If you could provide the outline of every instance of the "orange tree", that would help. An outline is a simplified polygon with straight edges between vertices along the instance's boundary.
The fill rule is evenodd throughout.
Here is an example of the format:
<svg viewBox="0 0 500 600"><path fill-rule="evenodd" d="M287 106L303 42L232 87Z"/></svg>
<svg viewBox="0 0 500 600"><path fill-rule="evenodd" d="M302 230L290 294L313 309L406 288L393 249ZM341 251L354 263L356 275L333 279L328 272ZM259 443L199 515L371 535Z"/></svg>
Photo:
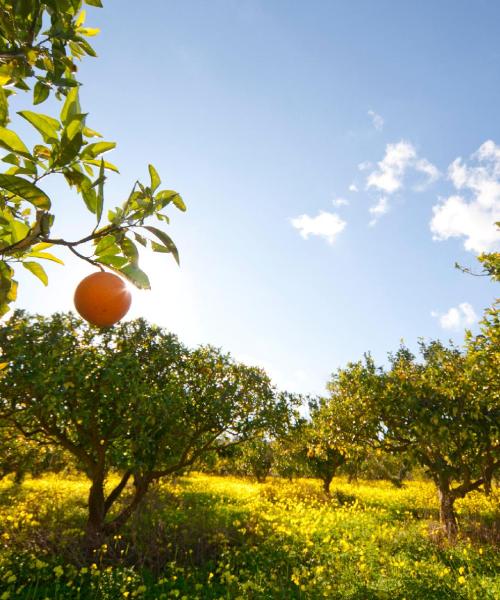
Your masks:
<svg viewBox="0 0 500 600"><path fill-rule="evenodd" d="M17 294L15 267L21 265L47 285L47 276L40 261L48 260L63 262L46 250L53 246L64 246L79 257L102 269L103 265L118 271L138 287L149 288L148 276L138 267L138 244L151 247L153 251L172 253L178 262L178 254L175 244L164 231L150 224L151 217L168 223L169 218L165 211L171 206L186 210L181 197L174 191L160 188L160 177L153 166L149 164L149 180L147 184L136 181L123 203L109 211L104 211L104 185L107 171L118 171L117 167L103 158L103 154L116 146L114 142L101 140L101 135L89 127L86 114L81 108L78 91L80 83L76 79L77 61L86 55L96 56L87 39L99 31L85 25L86 15L81 0L0 0L0 147L4 149L5 172L0 173L0 316L8 311ZM85 208L95 216L95 226L74 240L52 236L51 231L56 217L50 198L44 190L44 184L48 177L60 177L75 190ZM31 148L27 146L10 123L9 100L14 93L28 91L32 88L33 105L41 104L52 92L63 104L57 117L30 110L19 111L16 118L26 120L36 131L41 140ZM85 0L88 5L101 6L100 0Z"/></svg>
<svg viewBox="0 0 500 600"><path fill-rule="evenodd" d="M242 444L241 466L244 473L249 475L253 475L259 483L264 483L271 472L274 462L274 451L272 442L263 436L251 440L243 445Z"/></svg>
<svg viewBox="0 0 500 600"><path fill-rule="evenodd" d="M333 374L327 385L329 396L310 403L311 420L307 427L307 457L309 466L313 474L322 479L325 493L329 494L331 482L340 466L358 463L364 454L367 446L374 443L378 425L371 412L366 410L357 393L357 388L352 386L353 377L363 380L367 377L370 381L373 374L368 361L366 369L357 364L350 364L347 370L340 369Z"/></svg>
<svg viewBox="0 0 500 600"><path fill-rule="evenodd" d="M91 548L120 529L136 508L152 483L160 478L183 470L215 447L236 445L265 431L275 431L287 421L290 407L288 397L277 393L262 370L234 362L230 357L211 347L189 350L173 335L142 320L124 323L106 331L91 327L69 314L59 314L46 318L15 311L9 322L0 332L2 370L0 380L0 417L27 437L61 447L73 455L90 480L88 503L87 542ZM109 493L105 494L105 482L111 469L121 473L121 480ZM133 491L123 502L122 493L130 480Z"/></svg>
<svg viewBox="0 0 500 600"><path fill-rule="evenodd" d="M498 376L500 355L498 310L492 309L483 323L482 333L475 337L469 336L465 352L453 347L446 347L439 341L420 344L422 359L420 363L406 347L401 347L390 359L389 370L374 369L371 358L345 370L344 376L351 384L346 388L355 411L361 408L375 419L378 429L378 444L388 452L403 453L426 469L436 486L440 504L440 519L448 537L453 540L459 530L453 503L472 491L487 487L500 464L500 382Z"/></svg>

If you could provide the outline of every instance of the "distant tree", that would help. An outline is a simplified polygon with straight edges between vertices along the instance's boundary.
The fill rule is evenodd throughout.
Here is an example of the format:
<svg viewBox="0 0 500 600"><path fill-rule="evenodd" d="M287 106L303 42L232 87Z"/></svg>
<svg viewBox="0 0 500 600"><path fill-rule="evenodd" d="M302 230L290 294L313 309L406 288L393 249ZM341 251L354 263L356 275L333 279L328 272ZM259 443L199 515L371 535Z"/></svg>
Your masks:
<svg viewBox="0 0 500 600"><path fill-rule="evenodd" d="M70 314L59 314L47 318L16 311L7 325L0 330L0 418L29 438L40 439L63 448L73 455L91 482L88 500L87 544L92 547L120 529L137 507L153 482L164 476L180 472L223 442L226 447L238 444L263 432L279 428L287 418L290 403L284 394L278 394L263 371L234 362L230 357L211 347L189 350L173 335L142 320L124 323L107 331L88 326ZM111 468L122 473L121 481L106 496L105 483ZM133 494L110 516L129 480L133 481Z"/></svg>
<svg viewBox="0 0 500 600"><path fill-rule="evenodd" d="M26 475L38 476L47 471L60 472L67 464L68 456L63 451L49 444L41 444L25 438L20 432L11 427L0 425L0 479L13 474L15 483L21 483Z"/></svg>
<svg viewBox="0 0 500 600"><path fill-rule="evenodd" d="M246 473L250 473L256 478L259 483L264 483L271 472L274 461L274 452L272 444L269 440L264 437L261 437L250 440L241 446L242 454L241 460L245 467Z"/></svg>
<svg viewBox="0 0 500 600"><path fill-rule="evenodd" d="M104 209L104 185L107 171L118 171L117 167L102 158L103 154L117 146L114 142L97 140L102 136L88 126L87 115L80 106L76 61L86 55L97 56L86 38L97 34L99 30L85 26L85 13L81 0L0 0L0 147L6 150L2 160L8 168L0 177L0 316L6 313L16 298L18 284L15 278L15 270L20 264L47 285L48 279L40 260L63 262L46 250L52 246L63 246L80 258L101 269L107 267L119 272L139 288L149 288L148 276L138 266L139 253L136 243L145 246L149 244L153 251L171 253L179 261L176 245L164 231L149 224L152 217L168 223L169 217L163 211L173 205L185 211L184 202L175 191L159 188L161 181L154 167L149 165L149 182L145 184L135 181L131 191L120 206L108 211ZM63 179L80 197L82 206L95 216L95 226L75 239L54 236L51 232L56 217L51 200L43 187L49 177ZM10 128L9 100L16 90L29 90L33 84L33 105L41 104L53 91L56 98L64 102L58 118L30 110L18 111L19 118L31 124L42 140L29 149L14 128ZM86 0L86 5L101 6L100 0Z"/></svg>
<svg viewBox="0 0 500 600"><path fill-rule="evenodd" d="M310 468L315 475L322 479L325 492L329 494L330 484L338 469L343 466L359 464L369 445L375 443L377 423L371 412L367 411L363 398L357 392L355 385L357 380L372 379L374 375L359 364L350 364L347 370L339 369L331 378L327 385L329 396L310 403L311 422L309 430L307 455Z"/></svg>
<svg viewBox="0 0 500 600"><path fill-rule="evenodd" d="M401 347L390 359L390 369L374 371L372 359L365 359L365 364L358 363L357 372L352 378L352 404L358 402L378 420L380 446L391 452L403 452L413 460L425 468L437 487L440 503L440 519L449 538L456 537L458 527L454 504L456 500L486 485L499 465L500 381L498 375L498 364L500 354L498 311L494 308L483 323L483 333L475 337L470 336L466 352L461 352L455 347L445 347L440 342L420 343L423 361L419 362L407 348ZM360 377L362 370L366 371L365 376Z"/></svg>
<svg viewBox="0 0 500 600"><path fill-rule="evenodd" d="M411 475L412 465L410 458L403 453L397 454L391 454L378 449L369 449L364 455L360 456L360 460L350 463L345 470L348 476L350 481L358 477L370 480L384 480L388 481L397 488L404 488L404 481Z"/></svg>
<svg viewBox="0 0 500 600"><path fill-rule="evenodd" d="M274 460L274 469L279 476L291 479L295 477L308 476L312 475L308 464L307 453L308 446L307 441L309 423L305 418L296 416L288 430L273 440Z"/></svg>

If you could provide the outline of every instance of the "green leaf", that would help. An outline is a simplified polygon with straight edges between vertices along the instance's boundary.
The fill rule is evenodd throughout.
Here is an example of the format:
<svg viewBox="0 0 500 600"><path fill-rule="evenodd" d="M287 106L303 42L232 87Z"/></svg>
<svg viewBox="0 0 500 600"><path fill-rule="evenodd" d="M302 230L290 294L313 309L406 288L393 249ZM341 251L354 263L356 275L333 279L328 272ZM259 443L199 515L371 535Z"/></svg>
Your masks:
<svg viewBox="0 0 500 600"><path fill-rule="evenodd" d="M74 116L81 113L80 105L79 100L79 96L78 87L72 87L68 92L67 96L60 115L62 123L67 126Z"/></svg>
<svg viewBox="0 0 500 600"><path fill-rule="evenodd" d="M21 240L25 239L30 230L30 228L25 223L21 221L14 220L10 222L10 227L12 234L12 242L15 243L19 242Z"/></svg>
<svg viewBox="0 0 500 600"><path fill-rule="evenodd" d="M119 173L119 171L117 167L113 164L107 161L104 161L104 167L109 170ZM88 159L84 161L85 164L90 165L100 166L101 164L101 160L93 159Z"/></svg>
<svg viewBox="0 0 500 600"><path fill-rule="evenodd" d="M15 271L4 261L0 260L0 316L2 316L9 311L9 303L14 302L17 296L17 289L18 285L16 281L12 279Z"/></svg>
<svg viewBox="0 0 500 600"><path fill-rule="evenodd" d="M29 157L31 156L28 149L16 133L3 127L0 127L0 146L18 154Z"/></svg>
<svg viewBox="0 0 500 600"><path fill-rule="evenodd" d="M83 150L81 156L82 160L89 158L94 158L98 155L113 149L116 147L116 143L103 141L104 142L98 142L87 145Z"/></svg>
<svg viewBox="0 0 500 600"><path fill-rule="evenodd" d="M9 302L13 302L17 299L18 283L17 281L13 280L12 279L10 288L7 294L7 301Z"/></svg>
<svg viewBox="0 0 500 600"><path fill-rule="evenodd" d="M83 132L85 121L87 114L86 113L74 115L72 119L67 126L65 130L67 136L70 140L74 138L77 133Z"/></svg>
<svg viewBox="0 0 500 600"><path fill-rule="evenodd" d="M40 80L34 85L33 96L33 104L36 105L42 103L46 100L50 93L50 86L43 84Z"/></svg>
<svg viewBox="0 0 500 600"><path fill-rule="evenodd" d="M170 253L170 252L165 246L154 241L151 241L151 247L154 252L161 253Z"/></svg>
<svg viewBox="0 0 500 600"><path fill-rule="evenodd" d="M100 239L97 244L95 250L95 254L98 255L110 254L114 254L118 253L120 249L116 244L116 238L112 235L107 235Z"/></svg>
<svg viewBox="0 0 500 600"><path fill-rule="evenodd" d="M51 203L49 197L40 189L30 182L20 177L13 175L0 174L0 188L4 189L11 193L16 195L29 202L38 208L45 210L50 209Z"/></svg>
<svg viewBox="0 0 500 600"><path fill-rule="evenodd" d="M85 0L85 3L88 5L102 8L102 5L101 0Z"/></svg>
<svg viewBox="0 0 500 600"><path fill-rule="evenodd" d="M86 177L85 175L75 168L69 169L63 169L63 175L68 182L70 186L76 185L79 189L84 181L85 181Z"/></svg>
<svg viewBox="0 0 500 600"><path fill-rule="evenodd" d="M77 35L75 39L77 43L80 48L80 51L82 51L88 55L94 57L98 56L97 55L94 49L88 42L85 38L82 37Z"/></svg>
<svg viewBox="0 0 500 600"><path fill-rule="evenodd" d="M177 195L173 197L172 201L175 206L180 210L184 212L186 211L186 206L184 202L179 194L177 194Z"/></svg>
<svg viewBox="0 0 500 600"><path fill-rule="evenodd" d="M81 10L75 22L75 26L78 27L80 27L85 22L86 16L86 12L85 10Z"/></svg>
<svg viewBox="0 0 500 600"><path fill-rule="evenodd" d="M128 263L128 259L124 257L115 255L105 255L97 257L98 262L109 266L114 267L119 270Z"/></svg>
<svg viewBox="0 0 500 600"><path fill-rule="evenodd" d="M134 233L134 236L135 240L143 246L146 247L147 245L147 240L142 236L140 234Z"/></svg>
<svg viewBox="0 0 500 600"><path fill-rule="evenodd" d="M156 189L157 189L161 182L160 178L156 170L153 165L149 164L148 166L151 182L151 187L153 193Z"/></svg>
<svg viewBox="0 0 500 600"><path fill-rule="evenodd" d="M30 257L43 259L48 260L54 262L58 264L64 265L64 262L60 259L52 254L47 252L35 251L29 252L26 256Z"/></svg>
<svg viewBox="0 0 500 600"><path fill-rule="evenodd" d="M87 178L81 185L81 193L88 210L94 214L96 213L97 201L97 195L94 188L91 183Z"/></svg>
<svg viewBox="0 0 500 600"><path fill-rule="evenodd" d="M161 209L171 202L180 210L185 211L186 207L182 199L179 194L175 191L171 190L162 190L155 195L155 200L159 205Z"/></svg>
<svg viewBox="0 0 500 600"><path fill-rule="evenodd" d="M19 166L20 162L20 160L18 156L12 153L9 153L3 157L2 160L4 162L18 166Z"/></svg>
<svg viewBox="0 0 500 600"><path fill-rule="evenodd" d="M0 126L5 126L8 121L8 103L6 95L4 89L0 85Z"/></svg>
<svg viewBox="0 0 500 600"><path fill-rule="evenodd" d="M33 175L32 170L27 169L23 167L19 167L13 166L14 167L10 167L5 173L7 175L13 175L22 174Z"/></svg>
<svg viewBox="0 0 500 600"><path fill-rule="evenodd" d="M31 160L32 159L23 158L24 163L24 167L28 173L29 173L36 176L37 174L37 168L36 163Z"/></svg>
<svg viewBox="0 0 500 600"><path fill-rule="evenodd" d="M144 226L144 228L154 234L162 243L169 252L172 253L177 263L180 265L178 250L175 244L171 238L164 232L152 226Z"/></svg>
<svg viewBox="0 0 500 600"><path fill-rule="evenodd" d="M46 287L48 284L48 278L46 273L42 266L38 263L30 261L23 261L21 265L28 270L41 280Z"/></svg>
<svg viewBox="0 0 500 600"><path fill-rule="evenodd" d="M136 246L130 239L125 237L120 243L120 247L124 255L128 258L130 263L135 266L137 265L139 258L139 254Z"/></svg>
<svg viewBox="0 0 500 600"><path fill-rule="evenodd" d="M99 28L90 28L80 27L77 31L79 33L88 37L92 37L97 35L100 31Z"/></svg>
<svg viewBox="0 0 500 600"><path fill-rule="evenodd" d="M59 150L59 154L55 162L54 161L54 166L62 166L70 164L77 156L82 146L83 142L83 138L81 133L77 133L71 140L65 135L62 136Z"/></svg>
<svg viewBox="0 0 500 600"><path fill-rule="evenodd" d="M53 143L58 141L58 131L60 128L60 123L55 119L49 116L29 111L19 111L18 114L32 124L40 133L46 143Z"/></svg>
<svg viewBox="0 0 500 600"><path fill-rule="evenodd" d="M84 127L83 131L83 135L86 137L102 137L102 135L98 132L88 127Z"/></svg>
<svg viewBox="0 0 500 600"><path fill-rule="evenodd" d="M41 145L35 145L33 150L36 157L42 158L44 160L48 159L51 157L51 153L49 148L45 146Z"/></svg>
<svg viewBox="0 0 500 600"><path fill-rule="evenodd" d="M51 243L45 242L41 242L32 246L32 251L40 251L44 250L53 246L53 244Z"/></svg>
<svg viewBox="0 0 500 600"><path fill-rule="evenodd" d="M99 225L102 215L104 200L104 184L105 180L104 167L104 161L101 159L101 163L98 180L98 190L97 195L96 212L97 222Z"/></svg>
<svg viewBox="0 0 500 600"><path fill-rule="evenodd" d="M131 283L140 289L151 289L150 282L148 277L139 267L135 265L127 264L119 269L119 272L123 274Z"/></svg>

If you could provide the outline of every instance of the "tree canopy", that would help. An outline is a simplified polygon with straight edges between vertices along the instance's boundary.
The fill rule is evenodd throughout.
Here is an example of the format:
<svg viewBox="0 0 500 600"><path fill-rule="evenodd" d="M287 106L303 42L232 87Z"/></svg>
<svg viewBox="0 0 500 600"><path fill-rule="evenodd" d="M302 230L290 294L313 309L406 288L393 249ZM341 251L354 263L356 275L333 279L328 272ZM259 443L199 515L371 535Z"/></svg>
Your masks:
<svg viewBox="0 0 500 600"><path fill-rule="evenodd" d="M112 533L124 523L154 481L161 477L184 470L210 449L220 448L220 444L233 445L249 439L264 431L277 431L287 422L290 406L288 396L278 393L262 370L235 362L230 356L210 346L190 350L173 335L140 319L103 331L89 326L70 314L57 314L51 317L32 316L17 310L0 333L1 362L0 393L0 417L27 437L62 447L73 455L92 482L89 499L89 528L93 534ZM130 478L135 482L135 492L129 503L113 519L105 518ZM124 475L119 485L105 498L103 485L111 468Z"/></svg>
<svg viewBox="0 0 500 600"><path fill-rule="evenodd" d="M449 536L453 538L457 531L457 521L453 506L456 499L482 487L488 490L493 474L500 465L500 381L498 377L500 362L500 325L498 306L487 311L479 336L468 335L464 351L452 346L446 347L440 341L420 342L421 362L404 345L389 357L389 369L377 368L370 357L339 372L336 379L350 382L343 389L354 418L361 424L365 421L362 415L377 426L376 445L390 452L402 452L425 468L435 483L440 496L441 520Z"/></svg>

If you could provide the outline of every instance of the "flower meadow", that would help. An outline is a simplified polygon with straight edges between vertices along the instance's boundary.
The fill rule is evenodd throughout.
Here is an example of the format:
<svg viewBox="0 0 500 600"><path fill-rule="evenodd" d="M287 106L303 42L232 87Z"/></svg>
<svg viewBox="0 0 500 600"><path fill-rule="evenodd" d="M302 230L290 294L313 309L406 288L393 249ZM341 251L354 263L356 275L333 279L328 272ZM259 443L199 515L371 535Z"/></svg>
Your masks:
<svg viewBox="0 0 500 600"><path fill-rule="evenodd" d="M462 530L458 541L450 545L439 532L437 499L434 487L427 481L408 481L401 490L379 480L350 483L340 477L333 481L329 498L322 492L320 482L312 479L287 480L271 478L263 485L244 479L194 473L156 485L124 530L108 539L90 558L82 552L81 543L86 512L87 480L78 476L47 475L18 484L8 478L0 481L0 599L169 599L221 599L324 598L408 600L458 598L483 600L500 598L500 565L498 549L499 496L496 490L489 498L479 491L456 503Z"/></svg>

